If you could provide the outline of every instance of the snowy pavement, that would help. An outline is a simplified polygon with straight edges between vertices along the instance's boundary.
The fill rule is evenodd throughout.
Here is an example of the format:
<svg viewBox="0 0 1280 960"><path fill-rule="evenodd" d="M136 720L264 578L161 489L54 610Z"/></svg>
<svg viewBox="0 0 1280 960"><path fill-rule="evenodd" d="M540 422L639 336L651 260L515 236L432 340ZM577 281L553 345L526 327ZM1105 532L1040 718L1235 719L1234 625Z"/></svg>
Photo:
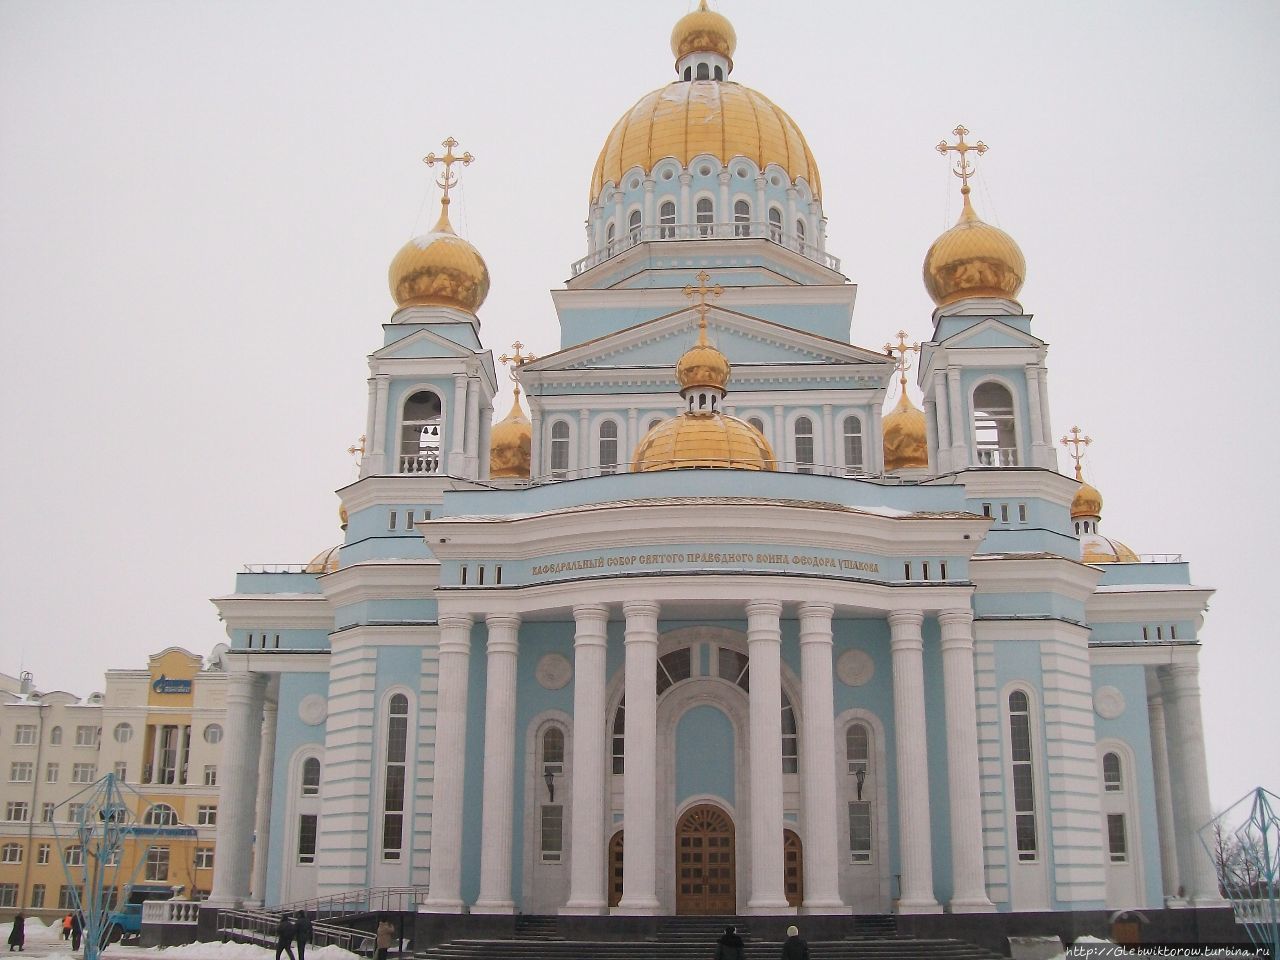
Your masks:
<svg viewBox="0 0 1280 960"><path fill-rule="evenodd" d="M275 950L255 945L217 942L203 942L165 948L145 948L115 943L101 954L104 960L208 960L275 960ZM73 953L70 942L62 940L61 922L56 920L47 928L39 919L29 918L25 925L25 950L20 954L14 952L14 957L35 958L51 957L66 960L83 957L83 951ZM334 946L312 947L307 950L307 960L361 960L355 954ZM7 950L7 940L13 924L11 920L0 925L0 950Z"/></svg>

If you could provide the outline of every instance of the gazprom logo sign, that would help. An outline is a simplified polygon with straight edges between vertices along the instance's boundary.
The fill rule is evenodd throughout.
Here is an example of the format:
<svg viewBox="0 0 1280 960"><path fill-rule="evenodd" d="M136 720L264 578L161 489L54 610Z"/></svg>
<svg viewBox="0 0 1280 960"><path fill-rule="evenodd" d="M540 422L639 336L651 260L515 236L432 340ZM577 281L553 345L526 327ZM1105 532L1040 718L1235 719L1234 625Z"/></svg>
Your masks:
<svg viewBox="0 0 1280 960"><path fill-rule="evenodd" d="M192 690L192 681L188 679L171 679L162 674L154 680L151 686L153 691L158 694L190 694Z"/></svg>

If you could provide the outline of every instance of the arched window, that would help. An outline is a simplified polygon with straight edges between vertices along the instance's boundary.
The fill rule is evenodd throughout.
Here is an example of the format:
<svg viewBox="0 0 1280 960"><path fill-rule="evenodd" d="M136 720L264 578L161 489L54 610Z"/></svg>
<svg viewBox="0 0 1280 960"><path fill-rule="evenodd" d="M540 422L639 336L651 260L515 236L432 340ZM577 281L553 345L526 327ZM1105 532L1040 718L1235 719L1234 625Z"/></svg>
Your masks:
<svg viewBox="0 0 1280 960"><path fill-rule="evenodd" d="M1012 396L1007 388L998 382L988 381L978 386L973 395L973 418L974 440L978 466L1018 466L1015 416Z"/></svg>
<svg viewBox="0 0 1280 960"><path fill-rule="evenodd" d="M674 201L667 200L662 203L659 209L659 235L661 239L670 239L676 236L676 206Z"/></svg>
<svg viewBox="0 0 1280 960"><path fill-rule="evenodd" d="M687 66L683 73L683 79L686 81L690 81L692 78L692 66ZM610 905L616 905L615 903Z"/></svg>
<svg viewBox="0 0 1280 960"><path fill-rule="evenodd" d="M722 66L717 65L714 70L714 78L717 80L723 80L724 76Z"/></svg>
<svg viewBox="0 0 1280 960"><path fill-rule="evenodd" d="M611 737L612 774L624 774L625 728L625 698L620 702L615 714Z"/></svg>
<svg viewBox="0 0 1280 960"><path fill-rule="evenodd" d="M748 419L748 423L758 431L763 437L764 433L764 421L759 417L752 417Z"/></svg>
<svg viewBox="0 0 1280 960"><path fill-rule="evenodd" d="M864 472L862 425L860 418L856 416L846 416L843 421L843 447L845 471L847 475L854 475Z"/></svg>
<svg viewBox="0 0 1280 960"><path fill-rule="evenodd" d="M551 426L551 474L554 479L562 479L567 476L569 467L569 427L567 422L563 420L557 420Z"/></svg>
<svg viewBox="0 0 1280 960"><path fill-rule="evenodd" d="M696 206L696 219L699 235L705 237L711 236L713 232L714 218L714 209L713 202L708 196L697 199Z"/></svg>
<svg viewBox="0 0 1280 960"><path fill-rule="evenodd" d="M540 803L540 849L542 862L560 862L563 856L564 812L563 792L567 785L564 776L565 752L565 733L559 726L550 726L544 732L541 739L541 771L545 793L544 802ZM558 792L561 800L556 800Z"/></svg>
<svg viewBox="0 0 1280 960"><path fill-rule="evenodd" d="M697 66L697 80L706 80L710 78L709 67L708 63L699 63Z"/></svg>
<svg viewBox="0 0 1280 960"><path fill-rule="evenodd" d="M301 795L305 797L318 796L320 785L321 767L319 759L315 757L310 757L303 761L301 783Z"/></svg>
<svg viewBox="0 0 1280 960"><path fill-rule="evenodd" d="M400 473L437 474L442 472L441 451L441 417L442 405L439 397L433 391L423 390L415 393L405 402L402 415Z"/></svg>
<svg viewBox="0 0 1280 960"><path fill-rule="evenodd" d="M660 658L657 665L656 678L656 693L660 695L673 685L692 676L692 647L684 647L669 652Z"/></svg>
<svg viewBox="0 0 1280 960"><path fill-rule="evenodd" d="M542 768L544 776L548 773L559 776L563 771L565 759L565 736L563 730L556 726L546 728L542 740Z"/></svg>
<svg viewBox="0 0 1280 960"><path fill-rule="evenodd" d="M641 237L642 216L641 211L637 209L632 211L629 216L628 227L630 242L634 244L640 241Z"/></svg>
<svg viewBox="0 0 1280 960"><path fill-rule="evenodd" d="M50 745L60 745L62 742L62 730L61 726L54 726L50 732Z"/></svg>
<svg viewBox="0 0 1280 960"><path fill-rule="evenodd" d="M768 210L769 232L769 237L774 243L782 243L782 212L778 207L773 207Z"/></svg>
<svg viewBox="0 0 1280 960"><path fill-rule="evenodd" d="M850 856L853 863L869 863L872 857L872 797L871 732L864 723L854 722L846 729L846 758L848 778L848 794L851 798L848 803Z"/></svg>
<svg viewBox="0 0 1280 960"><path fill-rule="evenodd" d="M167 804L159 803L152 805L148 808L144 817L144 824L148 826L170 826L178 824L178 817L175 809Z"/></svg>
<svg viewBox="0 0 1280 960"><path fill-rule="evenodd" d="M605 238L606 252L611 255L614 247L616 236L616 227L615 223L611 222L607 225Z"/></svg>
<svg viewBox="0 0 1280 960"><path fill-rule="evenodd" d="M800 473L811 473L814 462L814 448L813 427L811 419L805 415L796 419L794 423L794 432L796 471Z"/></svg>
<svg viewBox="0 0 1280 960"><path fill-rule="evenodd" d="M805 224L803 220L797 220L795 226L795 233L797 248L799 252L804 253L806 236L805 231Z"/></svg>
<svg viewBox="0 0 1280 960"><path fill-rule="evenodd" d="M747 200L742 199L735 201L734 210L734 228L735 236L742 237L750 236L750 225L751 215L750 204Z"/></svg>
<svg viewBox="0 0 1280 960"><path fill-rule="evenodd" d="M782 765L783 774L798 772L798 732L793 705L784 689L781 695Z"/></svg>
<svg viewBox="0 0 1280 960"><path fill-rule="evenodd" d="M395 693L388 702L387 717L383 797L382 860L387 861L397 861L401 859L404 835L404 821L407 763L408 723L409 706L407 696Z"/></svg>
<svg viewBox="0 0 1280 960"><path fill-rule="evenodd" d="M600 426L599 455L600 474L612 474L617 471L618 461L618 426L616 422L611 420L604 420Z"/></svg>
<svg viewBox="0 0 1280 960"><path fill-rule="evenodd" d="M655 417L650 420L649 424L648 429L651 430L663 422L663 418L659 417Z"/></svg>
<svg viewBox="0 0 1280 960"><path fill-rule="evenodd" d="M1119 755L1114 752L1107 752L1103 758L1103 771L1104 789L1108 792L1119 792L1123 790L1122 764Z"/></svg>
<svg viewBox="0 0 1280 960"><path fill-rule="evenodd" d="M1038 851L1035 800L1032 735L1029 700L1025 692L1016 689L1008 697L1011 771L1013 785L1015 830L1018 859L1022 861L1033 861L1037 859Z"/></svg>
<svg viewBox="0 0 1280 960"><path fill-rule="evenodd" d="M855 723L850 725L846 732L846 756L849 774L858 778L860 782L864 781L869 772L870 766L870 735L866 726L861 723ZM861 799L861 786L858 791Z"/></svg>

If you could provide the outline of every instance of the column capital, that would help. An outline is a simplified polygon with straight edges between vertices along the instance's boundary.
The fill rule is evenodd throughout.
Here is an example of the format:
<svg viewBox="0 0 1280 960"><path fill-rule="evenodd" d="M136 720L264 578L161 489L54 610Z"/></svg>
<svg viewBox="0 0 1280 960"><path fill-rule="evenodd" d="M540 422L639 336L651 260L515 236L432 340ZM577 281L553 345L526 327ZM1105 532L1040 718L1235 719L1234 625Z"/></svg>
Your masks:
<svg viewBox="0 0 1280 960"><path fill-rule="evenodd" d="M520 616L511 614L492 614L486 616L485 620L488 633L486 640L486 650L489 655L504 654L515 655L518 651L518 632L521 622Z"/></svg>
<svg viewBox="0 0 1280 960"><path fill-rule="evenodd" d="M597 604L575 605L572 610L575 622L574 644L575 648L590 646L605 646L607 641L607 624L609 616L608 606Z"/></svg>
<svg viewBox="0 0 1280 960"><path fill-rule="evenodd" d="M500 629L505 628L514 630L518 630L522 622L522 617L518 614L485 614L485 620L486 626L491 629Z"/></svg>
<svg viewBox="0 0 1280 960"><path fill-rule="evenodd" d="M451 653L469 654L470 649L470 632L474 622L470 615L464 616L448 616L439 618L440 635L438 646L440 654Z"/></svg>
<svg viewBox="0 0 1280 960"><path fill-rule="evenodd" d="M937 617L940 625L968 625L972 623L974 619L973 611L969 608L953 608L939 611Z"/></svg>
<svg viewBox="0 0 1280 960"><path fill-rule="evenodd" d="M227 701L250 702L265 688L265 679L263 675L248 671L236 671L228 674L225 697Z"/></svg>
<svg viewBox="0 0 1280 960"><path fill-rule="evenodd" d="M781 601L769 599L752 599L746 605L748 616L767 616L780 617L782 610L782 605Z"/></svg>
<svg viewBox="0 0 1280 960"><path fill-rule="evenodd" d="M937 616L940 626L941 646L944 651L956 649L972 650L974 642L972 629L973 617L972 611L967 608L954 608L938 612Z"/></svg>
<svg viewBox="0 0 1280 960"><path fill-rule="evenodd" d="M913 628L918 632L923 623L924 617L923 611L918 609L896 609L888 612L887 619L891 627L895 632Z"/></svg>
<svg viewBox="0 0 1280 960"><path fill-rule="evenodd" d="M800 604L798 608L799 617L803 618L811 616L829 618L833 617L835 612L835 606L833 603L814 601L807 601Z"/></svg>
<svg viewBox="0 0 1280 960"><path fill-rule="evenodd" d="M648 600L628 600L623 603L624 614L629 618L650 616L657 619L661 608L659 602Z"/></svg>

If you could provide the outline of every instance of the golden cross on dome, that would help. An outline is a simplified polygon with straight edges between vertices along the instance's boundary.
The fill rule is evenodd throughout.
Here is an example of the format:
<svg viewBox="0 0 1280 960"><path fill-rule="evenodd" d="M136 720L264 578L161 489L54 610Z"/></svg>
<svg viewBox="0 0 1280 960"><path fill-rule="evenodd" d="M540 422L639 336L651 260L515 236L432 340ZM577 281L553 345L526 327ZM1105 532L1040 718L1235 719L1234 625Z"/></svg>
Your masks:
<svg viewBox="0 0 1280 960"><path fill-rule="evenodd" d="M366 436L362 435L358 438L357 442L348 448L347 452L354 457L356 457L358 462L362 459L366 451Z"/></svg>
<svg viewBox="0 0 1280 960"><path fill-rule="evenodd" d="M699 327L700 331L699 344L706 344L706 314L709 307L707 300L708 296L720 297L723 293L722 285L709 286L710 275L703 269L695 277L699 282L698 286L687 285L682 289L685 296L691 298L698 297Z"/></svg>
<svg viewBox="0 0 1280 960"><path fill-rule="evenodd" d="M525 346L521 341L514 341L511 348L513 352L509 354L505 353L498 358L500 363L506 364L511 367L509 374L510 378L517 383L516 393L519 394L519 370L526 364L536 359L536 355L522 353Z"/></svg>
<svg viewBox="0 0 1280 960"><path fill-rule="evenodd" d="M470 152L465 152L460 156L453 154L453 148L459 145L455 138L449 137L441 143L445 148L445 152L441 157L432 152L422 159L430 167L434 167L437 162L444 166L444 172L437 182L443 189L442 205L446 206L450 203L449 194L450 189L458 184L458 179L451 169L455 163L460 163L464 166L468 166L475 159Z"/></svg>
<svg viewBox="0 0 1280 960"><path fill-rule="evenodd" d="M935 149L945 157L951 152L959 154L959 161L953 170L954 174L962 180L962 195L967 195L971 192L968 181L975 171L966 154L972 151L981 157L989 148L981 140L974 144L967 143L964 138L971 132L962 125L958 125L952 132L958 139L957 144L948 144L945 139L939 142Z"/></svg>
<svg viewBox="0 0 1280 960"><path fill-rule="evenodd" d="M907 384L906 372L911 367L907 355L913 352L919 354L920 350L920 342L908 346L906 331L900 330L897 335L899 339L898 343L886 343L884 348L886 353L891 356L897 355L895 359L895 366L900 375L900 382L904 390Z"/></svg>
<svg viewBox="0 0 1280 960"><path fill-rule="evenodd" d="M1090 436L1081 436L1081 429L1077 426L1073 426L1070 431L1070 436L1063 436L1060 441L1062 445L1070 447L1069 454L1075 462L1075 475L1077 481L1083 482L1081 463L1084 457L1083 449L1093 442Z"/></svg>

